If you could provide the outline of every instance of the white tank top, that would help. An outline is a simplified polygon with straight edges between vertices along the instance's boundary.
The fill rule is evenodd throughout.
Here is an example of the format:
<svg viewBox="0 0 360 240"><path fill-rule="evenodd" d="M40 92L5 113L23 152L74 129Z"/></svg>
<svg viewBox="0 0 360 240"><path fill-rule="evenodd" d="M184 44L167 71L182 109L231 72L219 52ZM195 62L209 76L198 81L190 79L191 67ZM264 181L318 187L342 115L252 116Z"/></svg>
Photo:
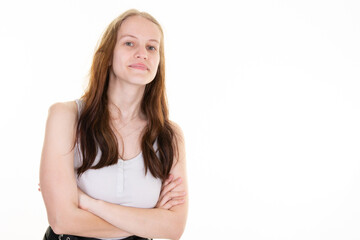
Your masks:
<svg viewBox="0 0 360 240"><path fill-rule="evenodd" d="M111 203L140 208L154 208L158 200L162 184L161 179L155 178L148 169L146 176L145 173L145 168L142 152L132 159L126 160L118 159L117 165L116 164L98 169L90 169L84 172L81 176L77 178L77 183L81 190L93 198L103 200ZM82 160L82 155L79 150L79 146L77 143L75 147L74 166L74 170L81 166ZM76 100L79 116L82 108L82 100ZM94 162L94 166L99 162L101 154L100 148L98 149L98 153ZM157 140L154 145L155 149L157 148Z"/></svg>

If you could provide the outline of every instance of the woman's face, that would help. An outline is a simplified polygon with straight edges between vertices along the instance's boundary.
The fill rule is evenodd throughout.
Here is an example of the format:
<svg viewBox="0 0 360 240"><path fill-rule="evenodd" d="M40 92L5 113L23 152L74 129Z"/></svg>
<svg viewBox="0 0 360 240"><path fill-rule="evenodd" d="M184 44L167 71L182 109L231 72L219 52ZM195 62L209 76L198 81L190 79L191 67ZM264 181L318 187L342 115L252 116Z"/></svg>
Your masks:
<svg viewBox="0 0 360 240"><path fill-rule="evenodd" d="M110 69L110 79L116 79L138 85L145 85L152 81L156 75L160 59L159 49L160 45L161 33L157 25L150 21L140 16L131 16L123 21L117 33L117 41L114 50L113 57Z"/></svg>

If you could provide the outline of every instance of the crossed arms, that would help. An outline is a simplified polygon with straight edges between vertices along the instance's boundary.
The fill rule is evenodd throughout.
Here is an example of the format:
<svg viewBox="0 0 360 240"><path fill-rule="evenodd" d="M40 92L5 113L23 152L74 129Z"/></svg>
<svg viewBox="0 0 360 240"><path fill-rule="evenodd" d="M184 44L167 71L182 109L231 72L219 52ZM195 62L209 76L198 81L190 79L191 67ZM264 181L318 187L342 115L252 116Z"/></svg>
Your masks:
<svg viewBox="0 0 360 240"><path fill-rule="evenodd" d="M187 216L188 202L188 195L181 195L182 191L188 193L186 173L185 152L182 132L178 126L174 125L175 131L178 137L179 156L171 170L172 178L165 182L156 208L146 209L127 207L93 199L78 190L74 173L73 157L74 155L73 144L75 137L75 133L77 117L77 109L75 102L56 103L50 107L46 127L40 169L40 182L41 190L47 211L48 219L50 225L57 234L67 234L98 238L114 238L135 235L150 238L156 238L179 239L184 231ZM173 179L182 179L181 184Z"/></svg>

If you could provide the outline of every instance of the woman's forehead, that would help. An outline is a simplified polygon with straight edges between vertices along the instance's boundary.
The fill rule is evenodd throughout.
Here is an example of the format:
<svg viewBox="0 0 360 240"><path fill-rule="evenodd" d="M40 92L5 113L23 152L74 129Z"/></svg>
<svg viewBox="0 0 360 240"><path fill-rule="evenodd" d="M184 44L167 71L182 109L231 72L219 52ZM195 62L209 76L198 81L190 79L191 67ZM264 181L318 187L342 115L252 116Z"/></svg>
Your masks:
<svg viewBox="0 0 360 240"><path fill-rule="evenodd" d="M117 34L118 39L123 38L121 37L127 36L149 40L155 40L159 42L160 42L161 36L161 32L159 28L156 24L149 20L143 17L139 16L131 16L124 20L121 25L118 31L118 36Z"/></svg>

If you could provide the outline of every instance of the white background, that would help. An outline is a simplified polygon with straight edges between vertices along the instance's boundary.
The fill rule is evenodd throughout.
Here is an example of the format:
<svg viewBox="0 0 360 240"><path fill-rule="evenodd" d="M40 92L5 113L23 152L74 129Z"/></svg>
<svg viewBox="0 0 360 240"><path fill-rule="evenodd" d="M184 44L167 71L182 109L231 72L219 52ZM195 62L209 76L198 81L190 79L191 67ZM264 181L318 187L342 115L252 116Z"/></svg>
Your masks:
<svg viewBox="0 0 360 240"><path fill-rule="evenodd" d="M182 239L360 239L360 35L360 1L332 0L274 1L84 1L0 1L0 145L1 149L0 202L0 230L2 239L41 239L47 226L46 212L41 195L37 190L39 167L47 110L53 102L73 100L80 97L84 89L94 50L102 33L111 21L125 10L133 8L149 12L162 24L165 34L167 85L171 116L183 129L186 138L190 202L187 227Z"/></svg>

